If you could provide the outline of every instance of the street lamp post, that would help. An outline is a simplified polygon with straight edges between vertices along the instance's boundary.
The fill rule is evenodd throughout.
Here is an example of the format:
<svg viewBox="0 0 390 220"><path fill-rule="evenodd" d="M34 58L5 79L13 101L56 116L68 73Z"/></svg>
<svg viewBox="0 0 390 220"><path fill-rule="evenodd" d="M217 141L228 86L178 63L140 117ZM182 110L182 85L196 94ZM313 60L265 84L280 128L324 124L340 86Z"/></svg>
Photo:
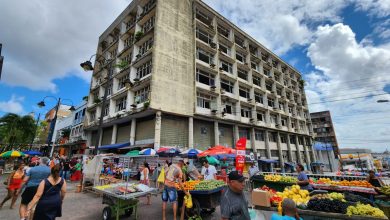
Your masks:
<svg viewBox="0 0 390 220"><path fill-rule="evenodd" d="M50 155L49 155L51 158L54 150L54 142L52 147L51 145L51 142L55 127L57 119L58 111L60 107L61 103L61 98L57 98L52 96L45 96L44 99L37 104L40 107L44 107L45 105L45 104L44 100L47 98L52 98L56 100L57 102L56 106L55 107L55 114L53 119L50 124L50 127L48 136L47 140L48 148L51 148ZM72 104L69 110L72 111L76 110L75 109L75 108L72 101L68 99L64 99L62 100L67 100L71 102Z"/></svg>

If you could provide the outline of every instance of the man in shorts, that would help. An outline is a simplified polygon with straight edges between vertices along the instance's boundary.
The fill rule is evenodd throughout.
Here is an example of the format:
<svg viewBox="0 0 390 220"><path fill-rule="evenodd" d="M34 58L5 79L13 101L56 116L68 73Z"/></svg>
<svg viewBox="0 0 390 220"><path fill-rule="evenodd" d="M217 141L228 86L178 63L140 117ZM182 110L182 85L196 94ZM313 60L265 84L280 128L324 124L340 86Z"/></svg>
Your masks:
<svg viewBox="0 0 390 220"><path fill-rule="evenodd" d="M21 196L21 203L19 211L21 220L22 219L24 219L26 215L27 210L27 206L33 198L35 195L39 185L41 181L48 177L51 173L50 169L47 165L49 160L50 159L46 157L42 157L39 162L39 166L32 167L27 173L23 181L26 185L26 188ZM20 189L24 188L23 187L23 182L22 185ZM19 191L18 194L20 193Z"/></svg>
<svg viewBox="0 0 390 220"><path fill-rule="evenodd" d="M181 189L184 189L183 182L183 177L182 168L184 165L184 161L180 160L177 164L173 164L169 166L168 170L166 171L165 178L164 187L162 195L162 199L163 203L162 207L163 211L163 220L166 220L166 207L168 200L173 204L173 206L174 220L176 220L177 212L177 190L175 186L176 181L179 184Z"/></svg>

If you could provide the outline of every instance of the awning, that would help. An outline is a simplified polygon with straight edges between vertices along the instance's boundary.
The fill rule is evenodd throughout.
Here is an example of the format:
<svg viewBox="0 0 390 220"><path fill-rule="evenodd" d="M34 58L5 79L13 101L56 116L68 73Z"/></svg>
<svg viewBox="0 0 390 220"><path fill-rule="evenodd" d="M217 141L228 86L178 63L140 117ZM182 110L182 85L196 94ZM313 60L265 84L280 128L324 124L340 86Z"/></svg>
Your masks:
<svg viewBox="0 0 390 220"><path fill-rule="evenodd" d="M311 165L317 166L324 165L324 163L320 162L312 162Z"/></svg>
<svg viewBox="0 0 390 220"><path fill-rule="evenodd" d="M130 142L128 145L120 149L129 149L142 148L140 149L147 148L153 148L154 146L154 144L153 143L149 144L142 144L130 145Z"/></svg>
<svg viewBox="0 0 390 220"><path fill-rule="evenodd" d="M293 167L295 167L295 164L291 162L285 162L285 165Z"/></svg>
<svg viewBox="0 0 390 220"><path fill-rule="evenodd" d="M120 149L130 146L130 142L125 142L127 143L121 143L108 145L100 146L99 149L100 150L117 149Z"/></svg>
<svg viewBox="0 0 390 220"><path fill-rule="evenodd" d="M268 163L278 163L278 160L268 159L260 159L259 162Z"/></svg>

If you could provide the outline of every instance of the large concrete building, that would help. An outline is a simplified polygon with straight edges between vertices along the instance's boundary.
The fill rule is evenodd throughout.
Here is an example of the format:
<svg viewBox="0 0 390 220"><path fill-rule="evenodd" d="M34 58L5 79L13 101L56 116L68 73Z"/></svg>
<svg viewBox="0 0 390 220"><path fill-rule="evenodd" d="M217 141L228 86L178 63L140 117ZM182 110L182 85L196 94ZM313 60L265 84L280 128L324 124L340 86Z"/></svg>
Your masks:
<svg viewBox="0 0 390 220"><path fill-rule="evenodd" d="M332 145L335 158L339 158L340 155L339 148L337 141L336 134L333 124L331 114L329 111L324 111L320 112L316 112L310 113L311 121L312 121L313 131L315 134L315 141L327 144L331 144Z"/></svg>
<svg viewBox="0 0 390 220"><path fill-rule="evenodd" d="M175 0L134 0L128 6L100 37L97 52L98 56L92 78L87 111L86 129L90 146L94 145L99 137L99 146L129 142L131 146L158 148L164 146L174 146L204 149L216 145L232 146L239 137L247 137L247 150L255 153L259 159L268 159L279 160L276 166L291 162L309 163L315 160L311 145L311 124L304 89L304 83L299 72L200 0L179 1ZM96 136L101 109L101 102L105 88L108 89L108 100L103 108L104 129L100 137ZM112 68L113 80L109 80L109 67L124 61L131 64L125 68ZM126 82L129 78L132 83L131 87L126 87Z"/></svg>

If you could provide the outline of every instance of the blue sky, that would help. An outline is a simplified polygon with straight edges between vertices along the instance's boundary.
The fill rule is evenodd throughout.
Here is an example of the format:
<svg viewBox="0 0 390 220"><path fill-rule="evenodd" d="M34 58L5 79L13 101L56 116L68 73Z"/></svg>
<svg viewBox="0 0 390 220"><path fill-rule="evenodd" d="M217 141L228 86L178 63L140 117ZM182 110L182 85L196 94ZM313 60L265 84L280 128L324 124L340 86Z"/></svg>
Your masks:
<svg viewBox="0 0 390 220"><path fill-rule="evenodd" d="M307 81L306 92L309 102L310 111L330 110L334 118L337 135L341 147L367 147L380 152L390 146L390 116L390 103L376 104L377 99L390 99L390 95L378 95L390 91L390 42L390 0L355 1L349 0L319 0L314 2L307 0L269 0L261 1L239 0L232 1L220 0L204 0L213 8L299 70ZM77 7L70 2L55 0L43 0L38 4L27 0L5 1L0 9L0 41L3 45L3 55L5 59L2 79L0 83L0 115L10 112L25 114L33 111L42 113L55 104L55 100L47 99L47 109L38 109L35 104L48 95L71 99L75 105L79 104L84 96L88 94L90 74L82 71L79 67L79 63L89 58L96 50L98 37L128 4L128 0L107 1L101 0L84 0ZM351 99L341 102L331 100ZM354 98L358 96L368 96L364 98Z"/></svg>

